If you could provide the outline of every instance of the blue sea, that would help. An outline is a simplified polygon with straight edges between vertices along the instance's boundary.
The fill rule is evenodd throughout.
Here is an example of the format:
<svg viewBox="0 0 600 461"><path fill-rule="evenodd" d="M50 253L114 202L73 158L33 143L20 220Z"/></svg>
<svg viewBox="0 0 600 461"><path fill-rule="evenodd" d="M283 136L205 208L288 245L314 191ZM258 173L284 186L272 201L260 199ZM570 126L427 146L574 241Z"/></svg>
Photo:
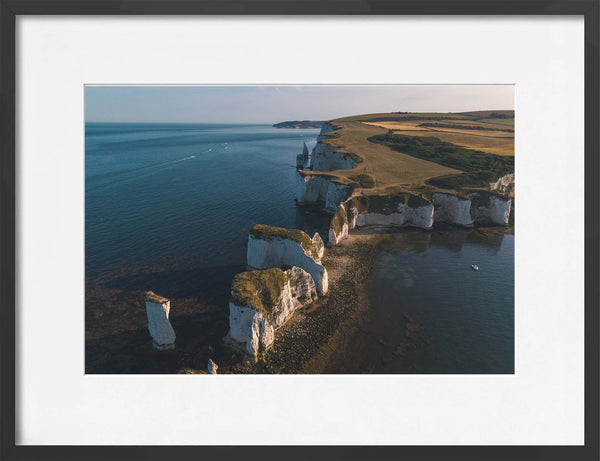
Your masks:
<svg viewBox="0 0 600 461"><path fill-rule="evenodd" d="M248 231L257 223L289 227L299 227L310 232L325 229L326 216L306 216L295 208L295 157L302 149L303 141L311 148L315 143L319 130L278 129L263 125L185 124L103 124L87 123L86 129L85 164L86 210L86 275L91 276L99 272L125 267L155 266L166 262L189 261L196 267L210 268L221 275L231 275L245 264Z"/></svg>

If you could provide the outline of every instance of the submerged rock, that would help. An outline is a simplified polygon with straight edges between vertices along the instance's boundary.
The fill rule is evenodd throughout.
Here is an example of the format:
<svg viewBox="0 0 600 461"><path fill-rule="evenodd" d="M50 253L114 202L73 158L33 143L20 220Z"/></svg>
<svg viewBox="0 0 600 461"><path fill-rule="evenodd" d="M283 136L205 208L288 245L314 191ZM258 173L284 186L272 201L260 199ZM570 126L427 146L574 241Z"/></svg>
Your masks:
<svg viewBox="0 0 600 461"><path fill-rule="evenodd" d="M323 295L328 289L328 272L320 262L324 251L320 237L311 239L307 234L302 231L294 229L287 229L258 224L250 232L247 254L247 263L250 268L260 269L290 267L296 266L308 272L313 279L318 293Z"/></svg>
<svg viewBox="0 0 600 461"><path fill-rule="evenodd" d="M231 299L229 305L230 312L229 321L230 330L226 338L226 342L242 351L250 357L255 359L259 351L264 350L273 343L275 330L285 323L299 307L313 301L316 296L316 288L312 277L305 271L297 266L285 271L278 268L243 272L235 276L232 285Z"/></svg>
<svg viewBox="0 0 600 461"><path fill-rule="evenodd" d="M170 306L170 301L163 297L156 295L153 291L145 292L145 300L149 331L153 339L153 348L160 350L167 350L174 349L176 336L169 320Z"/></svg>

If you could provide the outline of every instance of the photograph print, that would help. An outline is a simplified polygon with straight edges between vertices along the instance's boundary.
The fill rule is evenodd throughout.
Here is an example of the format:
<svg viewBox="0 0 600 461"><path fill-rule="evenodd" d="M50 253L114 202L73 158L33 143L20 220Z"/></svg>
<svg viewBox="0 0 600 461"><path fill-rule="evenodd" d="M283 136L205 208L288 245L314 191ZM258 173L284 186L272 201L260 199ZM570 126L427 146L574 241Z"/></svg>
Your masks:
<svg viewBox="0 0 600 461"><path fill-rule="evenodd" d="M115 86L89 85L85 87L85 371L92 374L514 374L514 211L515 207L514 166L515 107L513 85L397 85Z"/></svg>

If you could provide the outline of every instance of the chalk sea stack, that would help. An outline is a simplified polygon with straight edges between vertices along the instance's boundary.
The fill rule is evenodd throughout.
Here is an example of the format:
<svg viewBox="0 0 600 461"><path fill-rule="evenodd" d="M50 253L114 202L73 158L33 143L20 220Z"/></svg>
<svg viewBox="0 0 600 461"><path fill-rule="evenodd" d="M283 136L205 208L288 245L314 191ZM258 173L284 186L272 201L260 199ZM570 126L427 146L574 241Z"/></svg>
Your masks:
<svg viewBox="0 0 600 461"><path fill-rule="evenodd" d="M233 280L231 293L229 323L230 329L225 342L244 352L250 359L256 359L259 352L265 350L273 343L275 330L284 324L298 308L313 301L317 296L315 284L311 275L297 266L284 271L278 268L243 272L236 275Z"/></svg>
<svg viewBox="0 0 600 461"><path fill-rule="evenodd" d="M160 296L151 291L145 292L145 300L149 331L153 339L153 347L158 350L170 350L175 348L175 343L176 335L169 321L170 305L170 301L166 298Z"/></svg>

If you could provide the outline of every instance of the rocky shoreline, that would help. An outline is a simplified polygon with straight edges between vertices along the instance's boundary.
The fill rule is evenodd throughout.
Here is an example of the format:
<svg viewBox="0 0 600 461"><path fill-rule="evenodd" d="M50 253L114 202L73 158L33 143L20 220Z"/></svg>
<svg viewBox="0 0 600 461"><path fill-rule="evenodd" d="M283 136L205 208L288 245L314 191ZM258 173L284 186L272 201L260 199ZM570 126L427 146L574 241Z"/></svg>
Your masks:
<svg viewBox="0 0 600 461"><path fill-rule="evenodd" d="M319 373L326 364L326 360L319 358L337 332L343 330L342 326L354 321L365 308L362 290L372 271L376 253L375 247L368 243L358 241L329 250L322 261L330 274L330 289L327 296L316 301L299 311L275 333L275 341L271 347L261 355L256 363L248 365L238 365L224 371L252 373Z"/></svg>

